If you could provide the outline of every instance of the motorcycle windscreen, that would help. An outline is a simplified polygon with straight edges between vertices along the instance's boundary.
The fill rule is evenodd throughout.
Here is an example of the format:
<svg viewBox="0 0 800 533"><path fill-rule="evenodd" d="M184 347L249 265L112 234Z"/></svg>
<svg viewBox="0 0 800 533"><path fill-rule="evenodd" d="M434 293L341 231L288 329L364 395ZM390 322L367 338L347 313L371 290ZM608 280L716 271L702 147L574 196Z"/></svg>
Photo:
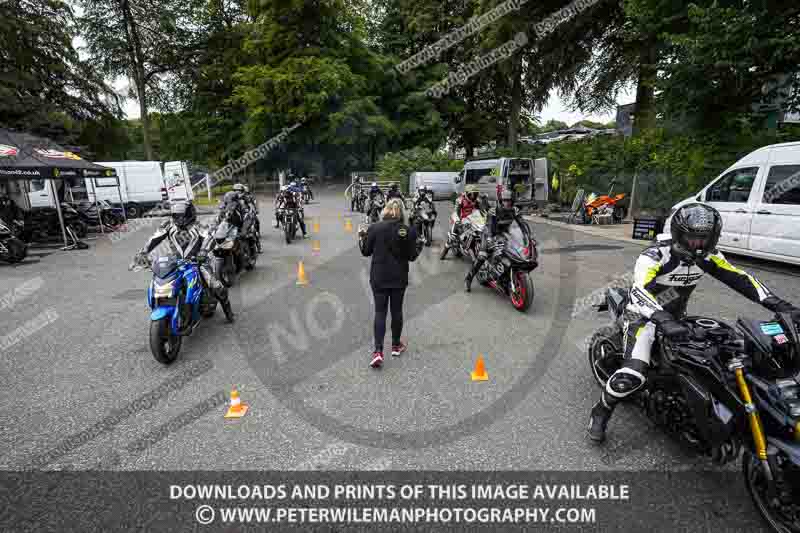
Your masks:
<svg viewBox="0 0 800 533"><path fill-rule="evenodd" d="M509 227L508 231L506 234L507 238L506 243L506 249L511 256L521 261L529 260L529 252L530 242L526 234L516 220Z"/></svg>
<svg viewBox="0 0 800 533"><path fill-rule="evenodd" d="M162 257L157 257L153 262L151 266L152 271L155 276L160 279L165 279L177 269L178 261L177 256L164 256Z"/></svg>
<svg viewBox="0 0 800 533"><path fill-rule="evenodd" d="M486 219L484 215L479 211L474 211L467 217L467 221L471 224L476 227L476 229L482 230L486 223Z"/></svg>

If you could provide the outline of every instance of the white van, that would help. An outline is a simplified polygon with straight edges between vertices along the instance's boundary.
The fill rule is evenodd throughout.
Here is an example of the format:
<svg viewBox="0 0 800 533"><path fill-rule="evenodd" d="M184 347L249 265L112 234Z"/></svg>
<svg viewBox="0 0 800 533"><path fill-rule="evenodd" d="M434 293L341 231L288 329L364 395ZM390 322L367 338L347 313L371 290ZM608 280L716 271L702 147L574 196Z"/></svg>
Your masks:
<svg viewBox="0 0 800 533"><path fill-rule="evenodd" d="M480 194L488 196L490 203L495 203L498 184L508 188L514 188L521 185L521 192L517 198L520 203L525 203L534 200L538 202L546 202L549 190L546 166L546 159L541 166L539 160L534 161L528 158L504 158L478 159L466 162L463 169L455 179L457 193L461 195L466 185L477 185ZM537 172L541 167L542 175Z"/></svg>
<svg viewBox="0 0 800 533"><path fill-rule="evenodd" d="M417 188L423 185L430 187L434 195L434 199L450 199L456 191L455 177L459 176L457 172L412 172L409 178L409 195L415 194Z"/></svg>
<svg viewBox="0 0 800 533"><path fill-rule="evenodd" d="M134 218L151 209L164 200L166 190L160 162L156 161L123 161L121 162L98 162L97 164L110 167L115 169L119 178L120 190L127 209L128 218ZM116 187L113 187L116 178L94 178L94 187L99 199L104 199L113 205L119 205ZM93 187L87 183L87 190L90 200L94 201Z"/></svg>
<svg viewBox="0 0 800 533"><path fill-rule="evenodd" d="M696 195L674 205L673 211L685 204L693 202L706 203L719 211L723 219L723 229L719 244L721 250L739 254L800 265L800 141L767 146L756 150L735 163ZM663 231L669 232L669 219Z"/></svg>
<svg viewBox="0 0 800 533"><path fill-rule="evenodd" d="M194 193L191 184L190 176L186 162L178 161L164 162L164 178L167 188L167 193L169 201L190 200L194 200Z"/></svg>

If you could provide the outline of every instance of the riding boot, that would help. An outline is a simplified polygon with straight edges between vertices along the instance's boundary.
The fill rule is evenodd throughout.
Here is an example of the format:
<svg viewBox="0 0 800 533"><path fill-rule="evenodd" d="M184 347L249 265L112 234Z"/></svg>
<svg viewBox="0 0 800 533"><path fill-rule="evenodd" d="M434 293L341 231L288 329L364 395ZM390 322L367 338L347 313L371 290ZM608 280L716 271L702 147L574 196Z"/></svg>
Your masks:
<svg viewBox="0 0 800 533"><path fill-rule="evenodd" d="M218 290L217 294L217 298L225 315L228 322L233 324L235 317L228 295L227 289L222 289Z"/></svg>
<svg viewBox="0 0 800 533"><path fill-rule="evenodd" d="M588 431L588 435L591 440L601 444L606 439L606 429L615 407L618 402L605 391L603 391L601 398L594 406L591 411Z"/></svg>

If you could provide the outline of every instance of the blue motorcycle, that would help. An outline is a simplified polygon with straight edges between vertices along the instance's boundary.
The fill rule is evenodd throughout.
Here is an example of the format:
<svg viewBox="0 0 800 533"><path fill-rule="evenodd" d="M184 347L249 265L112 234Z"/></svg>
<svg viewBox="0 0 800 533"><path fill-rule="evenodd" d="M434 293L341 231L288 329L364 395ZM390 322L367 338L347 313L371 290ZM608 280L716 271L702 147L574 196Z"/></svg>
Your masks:
<svg viewBox="0 0 800 533"><path fill-rule="evenodd" d="M171 364L177 359L182 343L183 337L190 335L199 324L202 318L209 318L215 314L217 301L210 291L205 288L197 262L178 258L173 256L157 257L150 265L153 274L153 278L147 290L148 305L152 309L150 331L150 346L155 359L165 365Z"/></svg>

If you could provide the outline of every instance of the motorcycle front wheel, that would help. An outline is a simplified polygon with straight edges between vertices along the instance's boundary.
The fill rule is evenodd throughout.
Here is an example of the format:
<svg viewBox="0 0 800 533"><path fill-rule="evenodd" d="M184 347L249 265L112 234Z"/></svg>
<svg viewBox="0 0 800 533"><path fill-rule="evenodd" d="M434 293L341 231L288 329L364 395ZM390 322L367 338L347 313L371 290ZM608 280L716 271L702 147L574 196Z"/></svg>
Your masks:
<svg viewBox="0 0 800 533"><path fill-rule="evenodd" d="M426 246L431 246L432 242L432 225L430 224L426 224L424 228L424 237L426 242L425 243Z"/></svg>
<svg viewBox="0 0 800 533"><path fill-rule="evenodd" d="M601 388L605 389L607 382L611 375L622 366L623 359L622 348L622 334L619 328L614 326L605 326L596 331L590 339L587 348L588 359L592 373L596 381Z"/></svg>
<svg viewBox="0 0 800 533"><path fill-rule="evenodd" d="M182 337L172 334L170 325L171 317L165 317L155 321L151 321L150 328L150 345L152 354L157 361L165 365L172 364L178 357L182 343Z"/></svg>
<svg viewBox="0 0 800 533"><path fill-rule="evenodd" d="M756 455L746 449L742 456L742 463L743 473L748 491L756 507L763 518L776 533L800 533L800 494L790 492L799 488L795 476L800 475L800 468L790 462L789 458L784 455L778 457L776 463L783 469L783 477L786 481L790 494L784 497L783 501L771 501L767 488L767 482L761 462Z"/></svg>
<svg viewBox="0 0 800 533"><path fill-rule="evenodd" d="M509 295L513 307L520 312L524 312L528 310L533 302L534 294L533 284L528 274L523 272L514 272L516 290Z"/></svg>

